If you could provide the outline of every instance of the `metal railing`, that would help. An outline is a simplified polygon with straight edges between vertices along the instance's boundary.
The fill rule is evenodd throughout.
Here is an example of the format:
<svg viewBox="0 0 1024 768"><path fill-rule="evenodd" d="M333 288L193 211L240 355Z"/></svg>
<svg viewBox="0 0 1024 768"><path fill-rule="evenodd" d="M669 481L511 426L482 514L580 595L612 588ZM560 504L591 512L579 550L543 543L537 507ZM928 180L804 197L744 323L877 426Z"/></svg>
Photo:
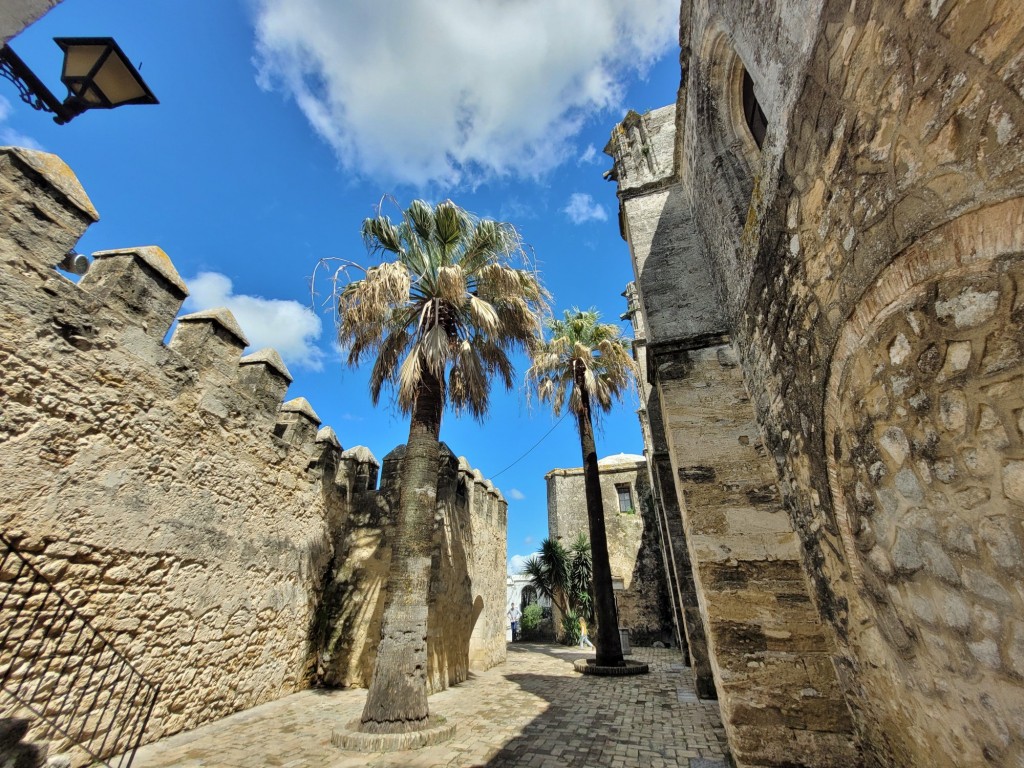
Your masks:
<svg viewBox="0 0 1024 768"><path fill-rule="evenodd" d="M33 724L31 739L55 742L55 746L78 746L94 759L116 768L129 768L142 739L158 695L158 686L154 686L102 635L6 537L0 534L0 688L40 720Z"/></svg>

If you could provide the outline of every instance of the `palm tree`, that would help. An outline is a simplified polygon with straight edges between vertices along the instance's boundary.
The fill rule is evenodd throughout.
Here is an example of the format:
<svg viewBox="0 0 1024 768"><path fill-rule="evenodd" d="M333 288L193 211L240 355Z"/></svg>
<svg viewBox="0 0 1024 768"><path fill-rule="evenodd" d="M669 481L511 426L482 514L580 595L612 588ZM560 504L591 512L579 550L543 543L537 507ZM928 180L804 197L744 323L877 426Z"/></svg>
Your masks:
<svg viewBox="0 0 1024 768"><path fill-rule="evenodd" d="M576 417L582 452L585 490L592 554L596 621L598 625L596 663L603 666L622 665L623 660L613 593L593 427L595 407L604 412L610 411L613 400L621 397L635 382L636 367L631 354L629 340L622 337L618 325L600 323L600 314L594 309L583 311L575 308L564 312L563 318L549 320L550 339L534 348L531 366L527 373L528 384L542 402L550 402L556 416L567 405Z"/></svg>
<svg viewBox="0 0 1024 768"><path fill-rule="evenodd" d="M428 727L426 676L428 594L439 466L439 436L442 414L447 405L480 419L487 411L492 379L496 377L510 390L513 385L512 351L532 348L540 337L547 296L535 271L529 269L518 232L509 224L477 219L449 200L435 206L415 200L396 222L381 214L363 221L362 234L369 253L391 259L365 269L347 260L335 273L336 286L357 267L363 274L337 290L338 339L351 367L373 356L369 393L375 406L384 387L395 390L398 407L411 418L403 465L389 582L375 667L361 720L362 730L375 733L401 733Z"/></svg>

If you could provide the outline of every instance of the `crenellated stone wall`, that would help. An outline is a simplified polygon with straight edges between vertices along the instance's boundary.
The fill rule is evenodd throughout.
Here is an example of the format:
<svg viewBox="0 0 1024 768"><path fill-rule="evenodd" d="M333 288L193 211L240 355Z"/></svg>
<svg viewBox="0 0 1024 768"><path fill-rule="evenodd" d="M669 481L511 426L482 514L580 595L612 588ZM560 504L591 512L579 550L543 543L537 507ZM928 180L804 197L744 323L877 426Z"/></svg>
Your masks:
<svg viewBox="0 0 1024 768"><path fill-rule="evenodd" d="M1013 765L1024 756L1024 686L1020 580L1024 559L1024 502L1021 497L1024 318L1021 313L1024 197L1024 13L1010 0L921 2L778 0L755 3L681 3L682 83L669 121L664 110L628 115L608 146L619 181L622 226L636 269L636 313L646 327L647 411L663 423L723 715L737 762L742 765ZM744 590L750 603L742 614L750 629L772 628L768 647L803 655L813 688L846 703L829 722L807 720L797 740L772 713L772 698L785 700L788 675L759 684L757 665L724 673L741 646L715 626ZM762 480L764 492L739 504L730 494L745 487L720 481L728 466ZM784 581L814 621L756 611L779 599ZM753 706L763 724L759 748L752 750L739 731L738 707ZM759 597L745 587L758 560L760 573L799 568ZM821 734L846 722L857 750L831 754ZM788 544L752 558L770 518ZM747 125L755 98L768 125L762 144ZM797 629L821 625L812 648L797 648ZM674 130L673 165L659 134ZM664 157L637 171L645 151ZM717 560L721 578L708 579L706 566ZM634 135L648 145L623 146L624 135ZM760 660L756 646L734 659Z"/></svg>
<svg viewBox="0 0 1024 768"><path fill-rule="evenodd" d="M428 627L428 681L432 693L466 679L469 669L486 669L505 660L505 610L504 605L507 504L499 491L465 460L454 456L442 443L442 464L438 488L438 524L435 534ZM401 445L384 458L379 492L359 482L351 491L355 500L348 525L337 529L330 572L319 620L317 680L328 686L364 686L369 683L378 643L391 553L389 538L394 534L394 519L390 512L397 503L405 447Z"/></svg>
<svg viewBox="0 0 1024 768"><path fill-rule="evenodd" d="M153 246L100 252L77 285L53 268L98 215L69 168L52 155L4 147L0 151L0 510L0 528L161 692L144 740L148 742L310 686L325 655L346 655L353 670L372 670L375 626L386 590L388 521L400 460L385 460L384 490L377 491L378 463L365 447L346 450L303 397L281 403L292 377L275 350L242 355L248 341L227 309L180 316L168 344L163 341L188 291L165 252ZM493 485L450 456L440 480L437 547L431 597L430 678L435 691L504 659L505 503ZM333 684L366 684L365 673L318 678Z"/></svg>

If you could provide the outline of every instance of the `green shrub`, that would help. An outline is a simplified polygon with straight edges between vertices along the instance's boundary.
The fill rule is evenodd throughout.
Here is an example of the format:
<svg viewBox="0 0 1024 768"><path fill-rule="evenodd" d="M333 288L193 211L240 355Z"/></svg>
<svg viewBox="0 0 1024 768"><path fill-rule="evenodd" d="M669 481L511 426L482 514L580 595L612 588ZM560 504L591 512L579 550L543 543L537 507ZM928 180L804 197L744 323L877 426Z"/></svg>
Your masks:
<svg viewBox="0 0 1024 768"><path fill-rule="evenodd" d="M538 628L543 618L543 610L538 603L533 603L526 606L522 611L521 628L527 632L532 632Z"/></svg>

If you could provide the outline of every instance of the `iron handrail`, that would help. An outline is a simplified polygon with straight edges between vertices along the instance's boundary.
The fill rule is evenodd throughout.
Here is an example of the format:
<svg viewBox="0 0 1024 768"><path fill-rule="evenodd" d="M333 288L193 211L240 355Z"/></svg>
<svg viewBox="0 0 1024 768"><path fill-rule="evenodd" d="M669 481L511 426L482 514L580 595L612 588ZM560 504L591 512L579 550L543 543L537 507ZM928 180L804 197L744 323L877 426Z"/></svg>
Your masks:
<svg viewBox="0 0 1024 768"><path fill-rule="evenodd" d="M33 739L65 739L110 768L130 768L148 725L159 693L159 686L150 683L120 651L94 627L91 621L72 605L8 537L0 533L0 628L0 680L0 688L19 704L40 719L33 729ZM106 762L116 756L116 763Z"/></svg>

